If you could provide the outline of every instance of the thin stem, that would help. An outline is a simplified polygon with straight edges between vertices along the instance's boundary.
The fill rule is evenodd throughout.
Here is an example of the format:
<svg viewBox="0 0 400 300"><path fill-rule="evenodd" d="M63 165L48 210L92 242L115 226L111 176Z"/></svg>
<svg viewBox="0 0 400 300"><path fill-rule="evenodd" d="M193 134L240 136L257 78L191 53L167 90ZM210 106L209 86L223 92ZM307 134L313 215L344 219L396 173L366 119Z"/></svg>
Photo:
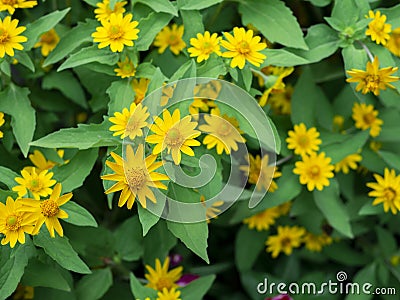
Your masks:
<svg viewBox="0 0 400 300"><path fill-rule="evenodd" d="M269 76L260 71L253 68L250 68L252 72L256 73L257 74L262 77L262 79L265 81L263 82L267 82Z"/></svg>
<svg viewBox="0 0 400 300"><path fill-rule="evenodd" d="M363 48L366 52L371 62L375 61L374 60L374 56L373 55L367 46L362 42L361 41L357 41Z"/></svg>
<svg viewBox="0 0 400 300"><path fill-rule="evenodd" d="M289 156L283 158L279 160L274 164L277 166L278 166L292 159L293 157L293 155L289 155Z"/></svg>

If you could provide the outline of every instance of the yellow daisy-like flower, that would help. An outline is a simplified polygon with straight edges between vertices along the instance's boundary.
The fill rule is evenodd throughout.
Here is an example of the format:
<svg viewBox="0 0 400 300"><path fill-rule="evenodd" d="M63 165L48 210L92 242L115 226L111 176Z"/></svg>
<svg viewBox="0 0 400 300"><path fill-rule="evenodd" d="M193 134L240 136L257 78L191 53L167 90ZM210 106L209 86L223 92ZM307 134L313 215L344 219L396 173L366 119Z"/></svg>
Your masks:
<svg viewBox="0 0 400 300"><path fill-rule="evenodd" d="M214 99L217 99L222 87L221 82L217 80L213 80L205 84L200 84L195 86L193 91L194 95L193 103L189 106L189 110L190 114L195 115L199 114L199 112L208 112L212 109L217 107L216 103L215 103Z"/></svg>
<svg viewBox="0 0 400 300"><path fill-rule="evenodd" d="M269 96L268 101L271 105L271 107L274 111L276 113L284 115L289 115L291 112L291 101L292 95L294 90L292 85L288 84L284 89L282 92L274 93L273 93Z"/></svg>
<svg viewBox="0 0 400 300"><path fill-rule="evenodd" d="M297 226L290 227L288 226L278 226L278 230L277 235L270 235L266 242L267 247L266 251L271 253L272 257L275 258L282 252L287 255L291 254L294 248L300 247L303 237L305 233L305 229Z"/></svg>
<svg viewBox="0 0 400 300"><path fill-rule="evenodd" d="M206 222L209 223L211 219L217 219L218 217L218 215L221 211L220 207L224 205L224 201L218 200L219 201L215 201L211 204L212 205L207 207L205 202L206 200L205 196L201 194L200 199L200 200L204 207L206 207Z"/></svg>
<svg viewBox="0 0 400 300"><path fill-rule="evenodd" d="M388 67L379 69L379 60L376 55L373 62L367 62L366 71L355 69L350 70L345 72L352 77L346 79L347 82L358 82L356 87L356 91L362 90L362 93L365 94L369 92L373 92L377 97L380 93L380 90L386 90L387 87L394 89L396 88L389 82L394 82L400 79L396 76L390 76L398 70L398 67Z"/></svg>
<svg viewBox="0 0 400 300"><path fill-rule="evenodd" d="M319 145L323 142L319 138L320 134L315 127L313 127L307 130L307 129L304 123L300 123L299 125L294 125L294 130L289 131L288 134L289 137L286 140L288 149L294 149L294 153L302 156L307 154L311 154L319 150Z"/></svg>
<svg viewBox="0 0 400 300"><path fill-rule="evenodd" d="M173 97L173 94L176 87L176 84L172 85L164 86L162 88L162 95L160 101L160 105L162 106L166 106L171 98Z"/></svg>
<svg viewBox="0 0 400 300"><path fill-rule="evenodd" d="M111 155L115 162L107 161L106 164L116 173L100 176L104 180L118 181L104 193L108 194L122 190L121 194L119 198L118 206L121 207L127 203L128 209L131 209L136 198L138 199L142 207L146 208L146 198L150 199L154 203L156 203L156 199L153 193L149 187L153 187L166 190L168 188L160 181L169 179L167 175L161 174L154 171L163 165L163 162L156 162L157 155L150 155L144 158L144 148L143 144L140 144L135 153L131 145L128 145L126 149L126 159L125 161L118 155L112 152Z"/></svg>
<svg viewBox="0 0 400 300"><path fill-rule="evenodd" d="M191 116L186 116L180 119L180 109L175 109L172 116L168 110L163 110L163 119L157 116L154 120L156 122L149 128L154 134L146 137L146 142L153 144L156 144L153 150L153 154L158 154L167 149L168 153L171 153L174 162L177 166L181 160L181 152L182 152L190 156L194 156L194 151L189 147L195 146L199 146L200 142L194 139L202 133L195 129L199 123L191 121Z"/></svg>
<svg viewBox="0 0 400 300"><path fill-rule="evenodd" d="M380 44L385 45L390 38L391 26L390 24L385 23L387 18L386 15L381 14L380 10L375 12L377 13L374 13L371 9L368 16L365 17L372 19L368 25L368 29L366 31L366 35L371 37L371 40L376 42L376 44Z"/></svg>
<svg viewBox="0 0 400 300"><path fill-rule="evenodd" d="M383 203L383 208L386 213L390 210L392 214L396 214L400 209L400 175L396 175L395 170L390 170L390 172L388 168L385 168L383 177L378 174L373 174L377 182L367 183L367 186L373 190L368 193L368 196L375 197L375 199L372 204L377 205Z"/></svg>
<svg viewBox="0 0 400 300"><path fill-rule="evenodd" d="M173 288L169 290L167 288L163 288L162 292L158 292L157 295L157 299L155 300L183 300L180 298L181 292L177 290L175 289L177 288Z"/></svg>
<svg viewBox="0 0 400 300"><path fill-rule="evenodd" d="M177 24L173 24L172 27L168 26L164 27L161 32L158 33L153 44L157 47L159 47L158 52L163 54L168 46L173 54L178 55L186 47L186 43L182 39L184 31L184 26L182 25L178 26Z"/></svg>
<svg viewBox="0 0 400 300"><path fill-rule="evenodd" d="M111 9L110 4L110 0L103 0L103 1L96 4L97 8L94 10L95 16L98 21L105 21L109 19L112 13L113 14L121 14L125 13L125 9L124 7L127 3L127 1L116 2L114 6L114 9Z"/></svg>
<svg viewBox="0 0 400 300"><path fill-rule="evenodd" d="M351 169L356 170L358 167L357 163L361 161L362 160L362 156L360 154L356 153L347 156L339 162L335 164L335 172L340 172L341 170L344 174L348 174L350 170Z"/></svg>
<svg viewBox="0 0 400 300"><path fill-rule="evenodd" d="M294 69L293 67L285 68L287 67L281 67L269 66L262 69L261 72L266 75L267 81L260 75L258 75L258 79L260 86L265 86L268 88L264 92L259 101L260 106L265 106L269 99L271 95L285 93L285 84L283 81L283 79L293 73Z"/></svg>
<svg viewBox="0 0 400 300"><path fill-rule="evenodd" d="M230 65L233 68L238 67L242 70L244 68L246 61L258 67L261 65L266 58L265 54L258 53L268 46L264 43L260 43L261 39L259 36L253 37L253 31L251 30L246 31L244 28L235 27L233 30L233 35L224 31L224 35L227 40L221 40L221 46L229 50L221 54L223 57L232 58Z"/></svg>
<svg viewBox="0 0 400 300"><path fill-rule="evenodd" d="M190 44L194 47L188 48L188 52L190 53L190 57L197 57L197 62L199 63L203 61L208 59L211 53L215 53L219 56L221 55L220 46L219 44L222 37L218 37L217 33L213 33L212 36L209 31L205 31L204 35L200 33L197 34L197 38L190 38Z"/></svg>
<svg viewBox="0 0 400 300"><path fill-rule="evenodd" d="M4 117L4 113L2 112L0 112L0 128L5 122ZM3 136L3 133L4 132L0 131L0 138L4 137Z"/></svg>
<svg viewBox="0 0 400 300"><path fill-rule="evenodd" d="M314 152L308 156L306 155L302 157L303 160L295 163L295 167L293 171L294 174L300 175L300 184L307 185L307 189L312 192L315 188L320 191L326 186L330 186L329 178L335 177L333 172L334 166L330 164L332 158L326 157L324 152L318 154Z"/></svg>
<svg viewBox="0 0 400 300"><path fill-rule="evenodd" d="M22 177L16 177L15 180L19 185L12 188L12 190L18 192L18 196L21 197L25 196L29 191L32 196L38 201L41 197L46 197L52 193L51 187L56 184L56 180L52 179L53 173L46 170L41 171L37 174L36 168L32 167L31 169L27 170L22 170L21 173Z"/></svg>
<svg viewBox="0 0 400 300"><path fill-rule="evenodd" d="M128 136L132 141L137 136L141 137L143 134L142 128L146 127L148 124L146 121L150 115L148 111L146 106L142 106L140 102L137 106L135 103L132 103L129 110L125 107L122 112L115 112L113 117L109 117L109 121L116 125L112 125L109 129L111 131L115 131L113 136L119 136L123 139Z"/></svg>
<svg viewBox="0 0 400 300"><path fill-rule="evenodd" d="M15 201L10 197L8 197L5 205L0 201L0 233L5 235L1 241L1 245L5 245L9 243L12 249L16 245L17 241L22 244L26 243L25 242L25 233L32 234L34 227L34 219L29 215L25 213L21 210L22 206L19 199Z"/></svg>
<svg viewBox="0 0 400 300"><path fill-rule="evenodd" d="M28 156L31 161L34 165L39 173L45 170L48 170L53 168L57 163L50 160L47 160L45 156L38 150L34 150L33 154L31 154ZM64 150L58 150L57 153L60 158L63 158L64 154ZM32 167L28 167L26 168L30 168Z"/></svg>
<svg viewBox="0 0 400 300"><path fill-rule="evenodd" d="M148 272L145 277L148 281L146 286L155 290L162 291L166 289L169 291L179 286L175 283L180 279L183 269L181 266L173 269L169 271L169 267L170 259L171 258L167 257L162 266L158 257L155 262L155 269L148 265L145 266Z"/></svg>
<svg viewBox="0 0 400 300"><path fill-rule="evenodd" d="M16 9L21 8L31 8L37 5L37 1L27 0L0 0L0 11L5 11L6 9L9 13L9 14L13 15Z"/></svg>
<svg viewBox="0 0 400 300"><path fill-rule="evenodd" d="M270 226L274 224L276 219L280 216L279 209L278 211L277 207L272 207L274 208L269 208L261 212L243 220L243 224L248 224L248 229L252 229L256 228L257 231L269 230Z"/></svg>
<svg viewBox="0 0 400 300"><path fill-rule="evenodd" d="M321 252L323 247L332 243L332 238L325 233L321 235L316 235L312 233L308 232L307 232L303 239L303 241L305 244L306 249L307 249L312 252Z"/></svg>
<svg viewBox="0 0 400 300"><path fill-rule="evenodd" d="M352 117L355 122L355 127L364 130L370 129L370 137L376 137L380 134L381 128L382 123L383 125L383 120L378 118L378 111L374 109L373 105L368 105L364 103L358 104L360 103L354 103L352 110Z"/></svg>
<svg viewBox="0 0 400 300"><path fill-rule="evenodd" d="M62 238L63 234L63 229L58 219L63 219L68 218L68 214L63 210L60 207L69 201L73 197L72 193L68 193L61 196L62 185L59 182L54 188L49 198L49 199L39 201L29 198L25 198L20 200L23 206L23 210L27 213L31 214L32 218L36 219L35 228L32 234L36 234L39 233L41 226L45 223L51 237L55 238L55 230Z"/></svg>
<svg viewBox="0 0 400 300"><path fill-rule="evenodd" d="M211 114L205 115L204 119L206 123L198 127L204 132L208 133L204 139L203 144L207 146L207 149L211 149L215 147L218 154L221 155L224 150L226 154L230 154L232 150L237 152L238 148L238 143L245 143L245 139L240 135L244 132L240 130L238 121L234 117L230 117L225 114L221 116L221 114L218 108L216 108L211 111Z"/></svg>
<svg viewBox="0 0 400 300"><path fill-rule="evenodd" d="M45 57L47 57L52 50L56 47L60 40L60 39L55 29L51 29L51 30L42 34L39 40L34 46L34 48L42 47L41 48L41 54Z"/></svg>
<svg viewBox="0 0 400 300"><path fill-rule="evenodd" d="M390 35L390 39L388 41L386 45L386 47L390 52L396 56L400 57L400 27L393 30Z"/></svg>
<svg viewBox="0 0 400 300"><path fill-rule="evenodd" d="M369 145L370 149L374 151L374 152L378 152L382 147L382 143L375 141L371 141Z"/></svg>
<svg viewBox="0 0 400 300"><path fill-rule="evenodd" d="M0 19L0 58L3 58L6 54L10 56L14 56L14 49L23 50L24 48L20 43L26 42L28 38L19 35L26 30L26 27L24 26L17 27L19 22L17 19L12 20L10 16L8 16L3 19L4 20Z"/></svg>
<svg viewBox="0 0 400 300"><path fill-rule="evenodd" d="M116 75L121 77L122 78L133 77L136 73L136 69L131 60L127 57L126 56L124 61L117 62L118 68L114 69L114 70L116 73Z"/></svg>
<svg viewBox="0 0 400 300"><path fill-rule="evenodd" d="M137 30L138 22L136 21L132 21L133 16L132 14L128 14L124 16L120 13L121 14L111 14L110 18L105 20L101 20L101 27L97 27L95 32L92 35L94 42L99 42L98 48L100 49L109 46L112 52L122 52L124 46L134 46L134 40L138 39L139 28Z"/></svg>
<svg viewBox="0 0 400 300"><path fill-rule="evenodd" d="M137 104L141 102L145 97L148 87L150 80L145 78L140 78L139 80L137 79L133 79L131 83L133 89L135 93L135 98L134 102Z"/></svg>

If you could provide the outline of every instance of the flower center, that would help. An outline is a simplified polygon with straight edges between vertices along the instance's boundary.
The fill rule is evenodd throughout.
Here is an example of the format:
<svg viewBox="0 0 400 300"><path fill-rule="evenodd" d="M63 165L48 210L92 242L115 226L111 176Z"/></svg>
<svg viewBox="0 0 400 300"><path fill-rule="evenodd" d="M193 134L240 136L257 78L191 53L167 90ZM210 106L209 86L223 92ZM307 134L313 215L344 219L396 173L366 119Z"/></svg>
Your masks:
<svg viewBox="0 0 400 300"><path fill-rule="evenodd" d="M55 37L52 33L46 33L41 36L40 41L45 44L54 44L56 42Z"/></svg>
<svg viewBox="0 0 400 300"><path fill-rule="evenodd" d="M14 5L18 4L17 3L17 0L2 0L2 1L4 5L8 5L18 7Z"/></svg>
<svg viewBox="0 0 400 300"><path fill-rule="evenodd" d="M217 132L220 136L224 136L224 137L229 135L232 131L232 125L228 124L228 121L223 121L225 122L221 122L219 127L217 128Z"/></svg>
<svg viewBox="0 0 400 300"><path fill-rule="evenodd" d="M363 119L366 124L371 125L376 120L375 116L371 113L368 113L363 115Z"/></svg>
<svg viewBox="0 0 400 300"><path fill-rule="evenodd" d="M0 44L3 43L4 43L8 42L9 38L8 32L5 30L0 28Z"/></svg>
<svg viewBox="0 0 400 300"><path fill-rule="evenodd" d="M135 168L128 170L126 173L127 180L130 187L131 188L136 189L140 189L146 182L147 181L146 174L142 168Z"/></svg>
<svg viewBox="0 0 400 300"><path fill-rule="evenodd" d="M32 179L30 183L30 188L29 188L32 192L36 192L40 191L43 187L43 186L42 182L38 179Z"/></svg>
<svg viewBox="0 0 400 300"><path fill-rule="evenodd" d="M40 205L41 210L43 215L46 217L52 217L56 216L59 212L59 210L60 210L58 205L55 201L51 200L44 200Z"/></svg>
<svg viewBox="0 0 400 300"><path fill-rule="evenodd" d="M309 139L307 135L301 135L298 139L298 141L299 145L303 147L304 148L308 146L309 144Z"/></svg>
<svg viewBox="0 0 400 300"><path fill-rule="evenodd" d="M109 30L110 39L115 39L113 40L121 38L122 34L123 36L123 31L122 31L120 26L112 25Z"/></svg>
<svg viewBox="0 0 400 300"><path fill-rule="evenodd" d="M164 289L162 288L167 288L169 291L172 288L173 284L173 283L169 278L161 277L157 282L156 284L157 290L161 291Z"/></svg>
<svg viewBox="0 0 400 300"><path fill-rule="evenodd" d="M373 89L379 88L380 80L380 76L378 75L367 75L365 79L365 83L368 88Z"/></svg>
<svg viewBox="0 0 400 300"><path fill-rule="evenodd" d="M395 190L393 188L389 187L387 188L385 188L383 193L385 198L389 201L393 201L396 198L397 194Z"/></svg>
<svg viewBox="0 0 400 300"><path fill-rule="evenodd" d="M132 73L132 72L134 69L133 64L129 63L125 64L123 64L122 69L123 73L128 74Z"/></svg>
<svg viewBox="0 0 400 300"><path fill-rule="evenodd" d="M238 52L242 54L246 54L250 52L250 48L248 42L244 41L243 40L240 44L239 42Z"/></svg>
<svg viewBox="0 0 400 300"><path fill-rule="evenodd" d="M288 247L291 245L291 239L288 237L286 237L281 240L281 245L283 248Z"/></svg>
<svg viewBox="0 0 400 300"><path fill-rule="evenodd" d="M313 166L309 169L309 173L310 177L314 179L318 177L320 175L320 171L321 171L319 166L313 165L315 166Z"/></svg>
<svg viewBox="0 0 400 300"><path fill-rule="evenodd" d="M21 225L21 221L22 221L20 216L15 214L13 215L9 215L6 220L6 229L8 230L15 231L19 229Z"/></svg>
<svg viewBox="0 0 400 300"><path fill-rule="evenodd" d="M174 146L181 145L183 141L181 134L178 129L174 128L171 128L168 132L166 137L167 141L166 142L168 146Z"/></svg>
<svg viewBox="0 0 400 300"><path fill-rule="evenodd" d="M174 35L176 34L172 34L169 36L168 43L171 45L177 45L179 43L179 39L178 36Z"/></svg>
<svg viewBox="0 0 400 300"><path fill-rule="evenodd" d="M127 134L129 134L134 133L138 128L138 124L139 126L138 122L132 122L132 121L128 123L126 127L126 130L125 130Z"/></svg>

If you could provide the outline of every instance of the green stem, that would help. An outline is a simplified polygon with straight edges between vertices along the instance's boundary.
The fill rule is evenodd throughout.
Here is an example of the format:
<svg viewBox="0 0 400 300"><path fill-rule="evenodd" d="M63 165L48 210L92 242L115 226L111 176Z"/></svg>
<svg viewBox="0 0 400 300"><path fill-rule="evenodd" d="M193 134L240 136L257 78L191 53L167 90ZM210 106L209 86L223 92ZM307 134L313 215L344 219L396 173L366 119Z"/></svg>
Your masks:
<svg viewBox="0 0 400 300"><path fill-rule="evenodd" d="M374 60L374 56L373 55L367 46L362 42L358 40L357 42L359 43L366 52L371 62L375 61Z"/></svg>

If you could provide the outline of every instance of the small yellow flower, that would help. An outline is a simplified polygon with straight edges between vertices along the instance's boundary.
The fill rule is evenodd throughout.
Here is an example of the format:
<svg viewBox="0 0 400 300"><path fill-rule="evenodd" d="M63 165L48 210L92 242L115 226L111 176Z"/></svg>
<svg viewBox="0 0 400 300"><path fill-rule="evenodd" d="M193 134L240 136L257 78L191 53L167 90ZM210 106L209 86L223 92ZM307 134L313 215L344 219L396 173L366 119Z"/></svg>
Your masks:
<svg viewBox="0 0 400 300"><path fill-rule="evenodd" d="M222 37L218 37L217 33L213 33L212 36L209 31L205 31L204 35L200 33L197 34L197 38L191 38L190 43L193 47L189 48L188 51L190 53L190 57L197 57L197 62L199 63L203 61L208 59L211 53L215 53L219 56L221 55L220 46L219 44Z"/></svg>
<svg viewBox="0 0 400 300"><path fill-rule="evenodd" d="M56 47L59 42L60 39L55 29L51 29L51 30L42 34L39 40L34 46L34 48L35 48L41 47L41 53L44 57L48 56L51 51Z"/></svg>
<svg viewBox="0 0 400 300"><path fill-rule="evenodd" d="M4 125L5 122L4 117L4 113L2 112L0 112L0 128L3 124ZM3 136L3 132L1 130L0 132L0 138L4 137Z"/></svg>
<svg viewBox="0 0 400 300"><path fill-rule="evenodd" d="M222 53L222 57L232 58L230 65L233 68L238 67L242 70L244 68L246 61L258 67L261 65L266 58L265 54L258 53L268 46L264 43L260 43L261 39L259 36L253 37L253 31L251 30L246 31L244 28L235 27L233 30L233 35L224 31L224 35L227 40L222 40L220 45L229 51Z"/></svg>
<svg viewBox="0 0 400 300"><path fill-rule="evenodd" d="M18 284L17 288L13 295L12 300L29 300L34 299L34 287L30 286L25 286L21 284Z"/></svg>
<svg viewBox="0 0 400 300"><path fill-rule="evenodd" d="M127 56L124 61L121 61L117 62L118 68L114 69L114 70L116 73L116 75L121 77L122 78L132 77L135 75L136 71L136 69L132 62Z"/></svg>
<svg viewBox="0 0 400 300"><path fill-rule="evenodd" d="M294 131L290 130L288 133L288 137L286 140L288 149L294 149L294 153L302 156L307 154L311 154L319 150L319 145L323 142L319 138L320 134L315 127L313 127L307 130L307 129L304 123L300 123L299 125L294 125Z"/></svg>
<svg viewBox="0 0 400 300"><path fill-rule="evenodd" d="M94 11L97 20L100 21L104 21L108 20L113 13L116 14L121 14L125 13L125 9L124 7L127 3L127 1L116 2L113 9L110 8L110 0L103 0L102 2L98 2L96 5L97 7Z"/></svg>
<svg viewBox="0 0 400 300"><path fill-rule="evenodd" d="M199 114L199 112L208 112L212 109L217 107L215 101L214 101L218 96L222 87L221 82L216 80L212 80L206 84L202 84L196 85L193 92L195 97L194 97L193 102L189 107L190 114L195 115Z"/></svg>
<svg viewBox="0 0 400 300"><path fill-rule="evenodd" d="M94 42L99 42L98 48L100 49L109 46L112 52L122 52L124 46L134 46L134 40L138 39L139 28L137 30L138 22L136 21L132 21L132 14L128 14L124 16L120 13L121 14L111 14L110 18L105 20L101 20L101 27L97 27L95 32L92 35Z"/></svg>
<svg viewBox="0 0 400 300"><path fill-rule="evenodd" d="M34 165L39 173L44 170L48 170L53 168L57 163L50 160L47 160L45 156L38 150L34 150L33 154L31 154L28 156L31 161ZM57 153L60 158L62 158L64 154L64 150L58 150ZM26 168L31 168L29 167L28 167Z"/></svg>
<svg viewBox="0 0 400 300"><path fill-rule="evenodd" d="M261 212L243 220L243 224L248 224L248 228L251 229L257 228L255 229L258 231L268 230L275 222L275 221L280 215L279 211L277 207L272 207L274 208L269 208Z"/></svg>
<svg viewBox="0 0 400 300"><path fill-rule="evenodd" d="M294 248L300 247L302 240L303 236L305 233L305 229L297 226L290 227L288 226L278 226L278 230L277 235L273 235L269 236L266 242L267 247L266 251L271 253L272 257L275 258L282 252L287 255L291 254Z"/></svg>
<svg viewBox="0 0 400 300"><path fill-rule="evenodd" d="M330 164L332 158L326 157L324 152L317 155L315 151L308 156L306 155L302 157L303 160L295 163L295 167L293 171L294 174L300 175L300 184L307 185L307 189L312 192L315 188L320 191L322 190L324 186L330 186L329 178L335 177L333 172L334 166Z"/></svg>
<svg viewBox="0 0 400 300"><path fill-rule="evenodd" d="M355 153L347 156L339 162L335 164L335 171L336 173L341 171L345 174L348 174L350 169L356 170L358 168L357 163L361 161L362 160L362 156L359 154Z"/></svg>
<svg viewBox="0 0 400 300"><path fill-rule="evenodd" d="M37 5L37 1L27 0L0 0L0 12L3 11L7 10L11 16L12 15L13 15L16 9L19 8L31 8Z"/></svg>
<svg viewBox="0 0 400 300"><path fill-rule="evenodd" d="M399 77L395 76L390 76L398 70L398 67L388 67L379 69L379 60L376 55L373 62L367 62L366 71L355 69L350 70L345 72L352 77L346 79L347 82L358 82L356 87L356 91L362 90L362 93L365 94L369 92L373 92L377 97L380 93L380 90L386 90L387 87L394 89L396 88L389 82L394 82L399 80Z"/></svg>
<svg viewBox="0 0 400 300"><path fill-rule="evenodd" d="M184 26L182 25L178 26L177 24L173 24L172 27L168 26L164 27L161 32L158 33L153 44L157 47L159 47L158 52L163 54L168 46L173 54L178 55L186 47L186 43L182 39L184 31Z"/></svg>
<svg viewBox="0 0 400 300"><path fill-rule="evenodd" d="M396 56L400 57L400 27L393 30L390 35L390 39L388 41L386 45L386 47L390 52Z"/></svg>
<svg viewBox="0 0 400 300"><path fill-rule="evenodd" d="M162 88L162 95L160 101L160 105L162 106L166 106L171 98L173 97L174 91L176 87L176 84L172 85L164 86Z"/></svg>
<svg viewBox="0 0 400 300"><path fill-rule="evenodd" d="M398 255L393 255L390 259L390 261L391 265L395 266L395 267L399 265L400 263L400 256Z"/></svg>
<svg viewBox="0 0 400 300"><path fill-rule="evenodd" d="M383 203L383 208L386 213L390 210L392 214L396 214L400 209L400 175L396 175L395 170L390 170L390 172L388 168L385 168L383 177L378 174L373 174L377 182L367 183L367 186L373 190L368 193L368 196L375 197L375 199L372 204L377 205Z"/></svg>
<svg viewBox="0 0 400 300"><path fill-rule="evenodd" d="M340 131L343 127L344 122L345 120L343 116L339 115L335 115L333 118L333 123L334 131Z"/></svg>
<svg viewBox="0 0 400 300"><path fill-rule="evenodd" d="M360 103L354 103L352 110L352 117L355 122L355 127L364 130L370 129L370 137L376 137L380 134L381 128L383 121L377 117L378 115L378 111L374 109L373 105L368 105L364 103L358 104Z"/></svg>
<svg viewBox="0 0 400 300"><path fill-rule="evenodd" d="M294 90L292 85L288 84L284 89L282 92L274 93L273 93L269 96L268 101L271 105L271 107L274 111L275 113L285 115L289 115L291 112L291 101L292 95Z"/></svg>
<svg viewBox="0 0 400 300"><path fill-rule="evenodd" d="M141 102L145 97L148 87L150 80L145 78L140 78L139 80L137 79L133 79L131 83L133 89L135 93L135 98L134 102L137 104Z"/></svg>
<svg viewBox="0 0 400 300"><path fill-rule="evenodd" d="M148 284L146 286L155 290L162 291L166 288L169 292L173 289L178 287L176 283L180 278L182 274L183 269L181 266L168 271L170 260L167 256L162 266L158 257L155 262L155 269L148 265L145 266L148 272L144 277L148 280Z"/></svg>
<svg viewBox="0 0 400 300"><path fill-rule="evenodd" d="M53 173L46 170L41 171L38 173L36 172L36 168L33 167L29 170L22 170L21 173L22 177L16 177L15 180L19 185L12 188L12 190L18 192L18 196L21 197L25 196L29 191L36 200L38 200L42 197L46 197L52 193L51 187L56 184L56 180L52 179Z"/></svg>
<svg viewBox="0 0 400 300"><path fill-rule="evenodd" d="M382 147L382 143L375 141L371 141L369 145L370 149L374 151L374 152L378 152Z"/></svg>
<svg viewBox="0 0 400 300"><path fill-rule="evenodd" d="M372 19L368 25L368 29L366 30L366 34L367 36L371 36L371 40L376 42L376 44L380 44L385 45L390 38L391 26L390 24L385 23L387 18L386 15L381 14L380 10L375 12L377 13L374 13L371 9L368 16L365 17Z"/></svg>
<svg viewBox="0 0 400 300"><path fill-rule="evenodd" d="M220 200L216 201L215 201L210 205L212 206L206 206L205 200L206 202L206 200L204 195L200 195L200 200L204 207L206 207L206 219L207 223L210 223L210 220L213 219L217 219L218 217L218 215L221 211L220 207L224 205L224 202Z"/></svg>
<svg viewBox="0 0 400 300"><path fill-rule="evenodd" d="M24 26L17 27L19 22L17 19L12 20L10 16L8 16L3 19L4 20L0 19L0 58L3 58L6 54L10 56L14 56L14 49L23 50L24 48L20 43L27 41L27 37L19 35L26 30L26 27Z"/></svg>
<svg viewBox="0 0 400 300"><path fill-rule="evenodd" d="M175 289L177 288L173 288L169 290L167 288L163 288L162 292L158 292L157 295L157 299L155 300L183 300L180 298L181 292L177 290Z"/></svg>
<svg viewBox="0 0 400 300"><path fill-rule="evenodd" d="M307 249L312 252L321 252L323 247L332 243L332 238L325 233L321 235L316 235L312 233L308 232L307 232L303 239L303 241L305 244L306 249Z"/></svg>

